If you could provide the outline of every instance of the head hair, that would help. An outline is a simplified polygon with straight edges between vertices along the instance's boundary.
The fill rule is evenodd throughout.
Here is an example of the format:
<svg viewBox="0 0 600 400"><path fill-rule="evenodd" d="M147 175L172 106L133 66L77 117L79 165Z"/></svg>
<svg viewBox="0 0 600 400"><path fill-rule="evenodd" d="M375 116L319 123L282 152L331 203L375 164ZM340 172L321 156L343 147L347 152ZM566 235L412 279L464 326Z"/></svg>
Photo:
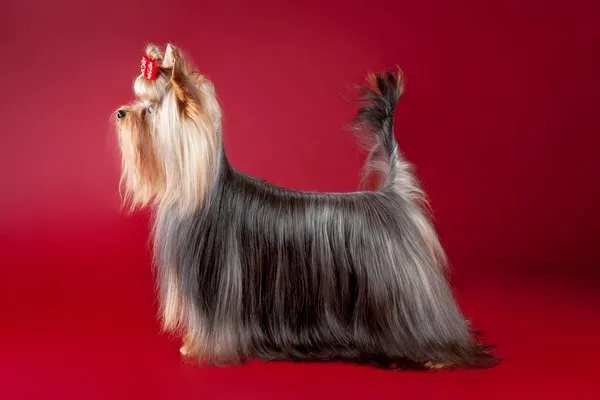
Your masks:
<svg viewBox="0 0 600 400"><path fill-rule="evenodd" d="M221 110L212 83L188 64L179 50L169 44L164 54L156 45L147 45L146 56L160 65L156 80L151 80L141 75L136 78L133 88L137 101L119 109L125 115L117 121L122 159L122 169L121 182L126 202L133 207L150 205L176 205L184 213L191 213L206 202L215 177L220 149Z"/></svg>

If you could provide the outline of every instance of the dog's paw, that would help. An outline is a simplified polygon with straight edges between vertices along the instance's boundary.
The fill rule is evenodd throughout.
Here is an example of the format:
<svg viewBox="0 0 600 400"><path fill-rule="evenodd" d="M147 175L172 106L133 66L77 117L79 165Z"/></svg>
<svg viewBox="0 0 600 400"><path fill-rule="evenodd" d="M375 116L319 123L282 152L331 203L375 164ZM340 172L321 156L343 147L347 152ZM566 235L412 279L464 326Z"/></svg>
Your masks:
<svg viewBox="0 0 600 400"><path fill-rule="evenodd" d="M442 370L451 368L454 364L450 362L435 362L429 361L424 364L425 368L429 369L430 370Z"/></svg>

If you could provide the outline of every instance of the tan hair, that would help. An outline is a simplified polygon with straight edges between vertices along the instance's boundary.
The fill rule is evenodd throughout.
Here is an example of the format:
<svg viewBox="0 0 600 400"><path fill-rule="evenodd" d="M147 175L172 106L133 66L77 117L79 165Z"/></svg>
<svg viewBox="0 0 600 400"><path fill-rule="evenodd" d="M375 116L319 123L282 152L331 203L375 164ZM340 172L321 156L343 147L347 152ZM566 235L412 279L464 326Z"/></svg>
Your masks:
<svg viewBox="0 0 600 400"><path fill-rule="evenodd" d="M151 60L159 62L159 71L156 80L150 80L141 75L135 79L134 92L139 101L121 108L127 115L117 123L122 157L122 172L121 181L126 200L133 207L151 204L160 205L177 205L182 212L193 212L207 201L216 170L219 144L221 112L212 83L204 76L188 67L180 51L169 44L164 55L157 46L148 45L145 53Z"/></svg>

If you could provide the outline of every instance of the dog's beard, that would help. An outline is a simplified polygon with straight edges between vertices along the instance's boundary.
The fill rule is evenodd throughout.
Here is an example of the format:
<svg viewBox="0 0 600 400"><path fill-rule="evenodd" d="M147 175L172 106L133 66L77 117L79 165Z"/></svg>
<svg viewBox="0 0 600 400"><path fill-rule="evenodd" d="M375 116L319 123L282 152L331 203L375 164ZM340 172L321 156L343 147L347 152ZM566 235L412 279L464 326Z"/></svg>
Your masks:
<svg viewBox="0 0 600 400"><path fill-rule="evenodd" d="M127 115L127 119L118 125L118 137L122 155L121 186L126 201L131 207L148 205L155 199L159 199L164 191L165 176L162 163L159 158L159 154L156 144L156 136L153 128L153 124L150 120L151 116L147 116L143 104L125 108Z"/></svg>

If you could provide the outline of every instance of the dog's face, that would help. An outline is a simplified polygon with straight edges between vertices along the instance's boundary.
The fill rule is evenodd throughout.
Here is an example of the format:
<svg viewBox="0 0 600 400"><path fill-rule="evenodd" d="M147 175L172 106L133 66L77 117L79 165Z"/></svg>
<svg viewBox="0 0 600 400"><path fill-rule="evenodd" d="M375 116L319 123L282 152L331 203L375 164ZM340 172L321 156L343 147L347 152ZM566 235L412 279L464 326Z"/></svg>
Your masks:
<svg viewBox="0 0 600 400"><path fill-rule="evenodd" d="M169 44L164 54L154 44L146 48L146 57L159 67L155 80L148 79L143 73L134 82L135 101L120 108L115 114L119 142L122 158L121 184L131 205L166 204L177 204L183 209L192 211L201 205L209 190L216 166L216 160L219 143L221 114L212 83L199 73L189 70L181 53Z"/></svg>

